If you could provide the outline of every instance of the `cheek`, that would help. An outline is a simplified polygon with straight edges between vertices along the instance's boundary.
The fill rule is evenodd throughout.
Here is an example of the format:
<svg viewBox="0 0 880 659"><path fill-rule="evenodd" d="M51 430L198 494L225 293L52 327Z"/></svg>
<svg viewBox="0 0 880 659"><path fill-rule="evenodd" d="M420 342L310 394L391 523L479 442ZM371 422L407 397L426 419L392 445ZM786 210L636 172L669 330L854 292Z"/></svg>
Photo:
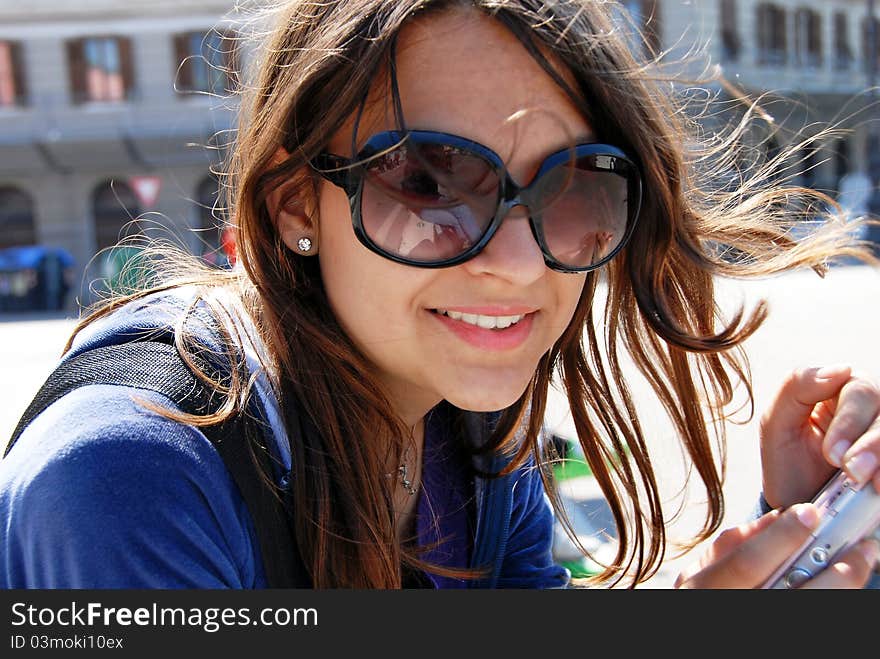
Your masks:
<svg viewBox="0 0 880 659"><path fill-rule="evenodd" d="M382 299L375 294L376 286L372 283L374 279L370 272L369 255L343 225L341 229L338 225L332 227L322 228L319 256L323 284L331 307L335 315L345 330L357 343L363 327L369 327L374 324L375 315L381 312Z"/></svg>
<svg viewBox="0 0 880 659"><path fill-rule="evenodd" d="M561 325L559 333L560 335L569 324L574 315L583 292L586 279L586 274L575 274L553 273L557 280L557 294L559 314L558 322Z"/></svg>
<svg viewBox="0 0 880 659"><path fill-rule="evenodd" d="M369 277L364 275L363 260L366 254L355 237L351 224L349 207L347 198L339 189L324 186L319 206L318 251L322 281L330 304L337 318L348 333L352 332L352 322L371 308Z"/></svg>
<svg viewBox="0 0 880 659"><path fill-rule="evenodd" d="M413 331L407 324L412 300L420 285L419 273L372 253L357 240L351 225L347 201L344 197L342 205L329 200L321 205L321 216L319 254L323 284L333 312L348 335L363 349L380 341L385 343Z"/></svg>

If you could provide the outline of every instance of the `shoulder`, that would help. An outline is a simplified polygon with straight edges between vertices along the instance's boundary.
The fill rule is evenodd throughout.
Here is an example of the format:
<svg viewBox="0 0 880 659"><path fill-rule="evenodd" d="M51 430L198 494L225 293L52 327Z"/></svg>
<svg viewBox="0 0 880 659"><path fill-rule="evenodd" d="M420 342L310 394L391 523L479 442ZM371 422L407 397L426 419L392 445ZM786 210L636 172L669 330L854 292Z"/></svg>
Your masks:
<svg viewBox="0 0 880 659"><path fill-rule="evenodd" d="M144 402L169 408L171 402L160 394L115 385L87 385L60 398L33 421L0 465L0 546L9 559L0 579L8 587L208 587L241 586L255 579L252 523L219 454L199 429L168 419L147 407Z"/></svg>
<svg viewBox="0 0 880 659"><path fill-rule="evenodd" d="M151 454L169 454L183 460L181 468L196 459L202 448L211 449L210 445L197 429L171 420L150 409L150 405L176 410L171 400L158 393L126 386L102 384L80 386L50 405L29 424L4 460L0 464L4 475L11 473L18 479L26 477L34 469L41 471L72 467L81 470L81 475L100 475L105 479L115 471L134 470L142 467L141 457ZM122 456L133 453L138 459L137 465L130 462L109 463L102 458Z"/></svg>

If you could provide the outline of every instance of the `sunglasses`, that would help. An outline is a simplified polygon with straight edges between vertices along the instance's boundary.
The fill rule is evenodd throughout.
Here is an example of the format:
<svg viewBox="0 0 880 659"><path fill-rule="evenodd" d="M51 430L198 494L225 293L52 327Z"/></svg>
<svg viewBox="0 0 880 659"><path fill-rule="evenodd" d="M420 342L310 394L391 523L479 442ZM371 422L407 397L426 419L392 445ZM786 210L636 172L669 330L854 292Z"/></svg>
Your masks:
<svg viewBox="0 0 880 659"><path fill-rule="evenodd" d="M635 226L641 202L642 184L638 166L618 147L593 143L576 145L546 157L528 186L520 186L509 176L501 158L489 148L462 137L431 131L387 131L372 136L353 160L324 152L310 162L317 173L346 192L349 198L354 232L361 243L376 254L406 265L428 268L454 266L476 256L489 242L511 209L520 205L527 207L530 227L548 267L561 272L586 272L603 266L623 248Z"/></svg>

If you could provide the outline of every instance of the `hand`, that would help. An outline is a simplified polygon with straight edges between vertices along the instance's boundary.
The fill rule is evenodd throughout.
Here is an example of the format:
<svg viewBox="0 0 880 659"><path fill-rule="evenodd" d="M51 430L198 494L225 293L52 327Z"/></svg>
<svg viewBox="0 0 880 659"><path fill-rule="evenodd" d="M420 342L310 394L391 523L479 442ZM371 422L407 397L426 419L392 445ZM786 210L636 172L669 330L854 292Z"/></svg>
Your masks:
<svg viewBox="0 0 880 659"><path fill-rule="evenodd" d="M754 521L723 531L712 543L697 564L681 573L674 583L674 588L706 589L711 588L761 588L779 565L800 548L818 522L818 514L814 504L799 504L783 512L773 511ZM801 585L800 589L863 588L872 575L872 570L880 554L880 544L871 537L854 546L814 578Z"/></svg>
<svg viewBox="0 0 880 659"><path fill-rule="evenodd" d="M863 484L872 479L874 488L880 489L880 386L866 378L854 376L848 366L822 367L797 370L787 378L761 420L760 429L764 497L772 508L786 508L797 503L811 500L838 467L842 467L854 481Z"/></svg>

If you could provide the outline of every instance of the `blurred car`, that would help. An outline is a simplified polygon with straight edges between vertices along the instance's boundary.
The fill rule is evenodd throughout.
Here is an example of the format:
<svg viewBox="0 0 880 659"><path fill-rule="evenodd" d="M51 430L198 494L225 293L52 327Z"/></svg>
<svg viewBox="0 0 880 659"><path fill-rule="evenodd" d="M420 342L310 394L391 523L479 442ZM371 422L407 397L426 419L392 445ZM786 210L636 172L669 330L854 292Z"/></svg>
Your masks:
<svg viewBox="0 0 880 659"><path fill-rule="evenodd" d="M616 554L617 538L615 523L609 507L585 460L579 444L576 440L545 431L545 441L551 442L560 461L553 466L554 479L559 487L561 500L567 517L577 538L578 543L592 555L593 559L586 557L568 534L561 520L557 517L555 521L552 551L555 562L569 569L573 578L591 577L602 571L602 564L611 562Z"/></svg>
<svg viewBox="0 0 880 659"><path fill-rule="evenodd" d="M65 250L58 247L39 245L29 245L0 249L0 311L24 311L59 310L64 308L66 296L71 288L74 272L74 258Z"/></svg>

